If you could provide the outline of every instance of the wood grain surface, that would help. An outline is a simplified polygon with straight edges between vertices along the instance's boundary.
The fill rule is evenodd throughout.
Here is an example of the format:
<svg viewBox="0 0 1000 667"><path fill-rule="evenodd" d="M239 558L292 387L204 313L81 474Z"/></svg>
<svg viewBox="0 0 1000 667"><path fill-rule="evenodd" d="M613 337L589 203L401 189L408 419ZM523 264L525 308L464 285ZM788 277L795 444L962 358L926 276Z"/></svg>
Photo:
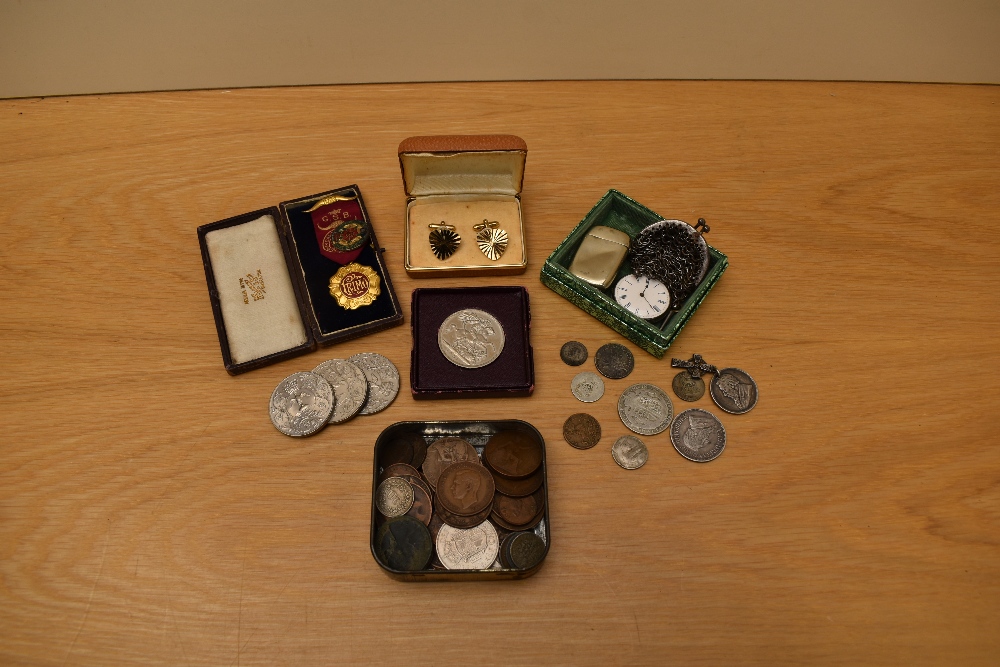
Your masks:
<svg viewBox="0 0 1000 667"><path fill-rule="evenodd" d="M552 82L349 86L10 100L0 102L0 421L0 662L7 665L494 664L838 664L985 665L1000 662L1000 234L1000 88L938 85L727 82ZM651 459L640 471L626 472L612 462L610 444L625 431L616 414L616 397L633 381L670 386L670 365L638 350L632 376L608 383L604 399L587 407L573 399L558 347L569 338L596 347L621 338L541 285L537 275L546 256L610 186L669 217L709 220L711 243L729 255L731 266L670 351L748 370L760 384L760 404L746 416L724 415L706 398L696 403L721 415L730 443L719 460L697 465L676 455L666 434L647 438ZM406 584L389 579L374 563L368 544L372 446L379 431L397 420L522 417L541 430L548 447L552 548L541 572L522 582ZM406 325L234 378L223 369L195 232L197 225L351 183L361 186L407 315ZM335 356L379 350L409 376L411 288L522 283L531 292L537 388L532 398L415 402L404 388L391 408L300 440L281 436L267 420L267 398L280 378ZM402 269L403 194L395 147L409 134L514 133L529 144L523 201L530 266L522 277L413 280ZM605 429L599 446L579 452L562 441L561 423L580 410L594 413Z"/></svg>

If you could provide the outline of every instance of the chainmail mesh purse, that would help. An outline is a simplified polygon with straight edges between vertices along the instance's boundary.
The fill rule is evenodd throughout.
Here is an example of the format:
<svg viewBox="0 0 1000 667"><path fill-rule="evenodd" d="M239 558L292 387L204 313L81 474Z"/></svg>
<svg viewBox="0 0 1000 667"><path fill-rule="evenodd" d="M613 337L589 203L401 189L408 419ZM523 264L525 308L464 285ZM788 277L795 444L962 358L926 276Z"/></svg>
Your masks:
<svg viewBox="0 0 1000 667"><path fill-rule="evenodd" d="M708 269L709 257L707 245L702 236L711 230L700 217L695 227L681 220L662 220L645 227L632 242L630 253L632 270L635 275L654 278L665 284L670 294L671 308L679 308L702 281Z"/></svg>

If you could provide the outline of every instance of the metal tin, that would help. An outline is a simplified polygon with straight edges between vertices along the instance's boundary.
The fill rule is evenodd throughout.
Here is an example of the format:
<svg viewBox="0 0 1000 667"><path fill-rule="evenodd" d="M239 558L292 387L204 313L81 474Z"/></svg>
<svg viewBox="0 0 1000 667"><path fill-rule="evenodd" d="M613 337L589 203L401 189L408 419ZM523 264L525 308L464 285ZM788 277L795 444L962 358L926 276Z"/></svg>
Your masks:
<svg viewBox="0 0 1000 667"><path fill-rule="evenodd" d="M383 430L376 440L373 452L373 464L370 536L370 549L375 562L390 576L401 581L461 581L523 579L536 573L543 565L551 544L545 445L544 440L538 430L529 423L519 420L489 420L485 421L414 421L394 423ZM537 564L527 569L516 569L503 567L478 570L438 570L429 568L416 572L395 570L380 560L375 546L376 536L381 523L375 501L376 492L382 471L379 464L381 449L402 434L418 433L429 442L441 437L460 437L470 442L481 456L486 445L493 435L508 431L520 432L537 441L541 449L541 467L544 480L541 487L545 503L543 520L532 530L545 542L545 553Z"/></svg>

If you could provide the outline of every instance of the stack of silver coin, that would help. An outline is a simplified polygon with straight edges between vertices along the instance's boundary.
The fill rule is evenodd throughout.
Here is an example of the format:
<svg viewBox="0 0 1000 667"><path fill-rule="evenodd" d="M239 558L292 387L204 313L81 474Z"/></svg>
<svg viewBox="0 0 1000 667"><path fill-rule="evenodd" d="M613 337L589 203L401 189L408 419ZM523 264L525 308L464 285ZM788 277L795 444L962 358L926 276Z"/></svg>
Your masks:
<svg viewBox="0 0 1000 667"><path fill-rule="evenodd" d="M345 359L331 359L320 364L311 371L293 373L281 381L271 395L269 406L270 419L276 428L285 435L296 437L312 435L327 425L342 423L359 414L366 415L374 414L388 407L397 396L400 385L399 372L391 361L379 353L360 353Z"/></svg>

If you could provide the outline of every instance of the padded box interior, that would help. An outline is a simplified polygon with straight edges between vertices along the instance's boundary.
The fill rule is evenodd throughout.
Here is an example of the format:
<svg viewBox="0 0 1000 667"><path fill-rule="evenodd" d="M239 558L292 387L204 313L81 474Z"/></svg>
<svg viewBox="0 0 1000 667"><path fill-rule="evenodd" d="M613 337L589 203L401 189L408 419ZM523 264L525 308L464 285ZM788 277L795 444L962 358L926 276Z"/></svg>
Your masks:
<svg viewBox="0 0 1000 667"><path fill-rule="evenodd" d="M532 352L529 339L530 316L527 290L518 286L501 287L422 289L414 290L411 309L414 344L411 366L411 387L416 398L529 395L533 389L534 379ZM477 308L495 316L503 328L505 340L503 351L495 361L481 368L471 369L461 367L448 360L438 346L438 331L446 318L455 312L466 308Z"/></svg>

